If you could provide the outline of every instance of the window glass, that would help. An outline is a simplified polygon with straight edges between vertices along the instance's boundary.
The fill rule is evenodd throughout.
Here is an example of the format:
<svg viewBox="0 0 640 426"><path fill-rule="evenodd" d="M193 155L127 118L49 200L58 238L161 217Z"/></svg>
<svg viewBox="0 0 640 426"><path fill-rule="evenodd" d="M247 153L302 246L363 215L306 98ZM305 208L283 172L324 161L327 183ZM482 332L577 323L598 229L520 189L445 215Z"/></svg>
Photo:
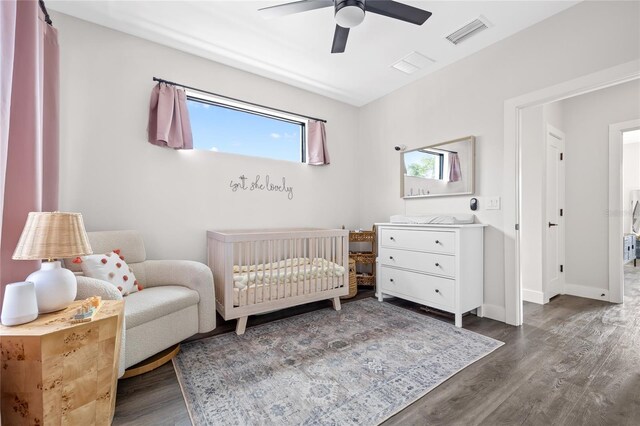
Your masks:
<svg viewBox="0 0 640 426"><path fill-rule="evenodd" d="M194 98L190 96L187 101L193 136L194 149L207 150L299 162L304 162L304 141L305 127L303 122L298 122L247 110L240 109Z"/></svg>

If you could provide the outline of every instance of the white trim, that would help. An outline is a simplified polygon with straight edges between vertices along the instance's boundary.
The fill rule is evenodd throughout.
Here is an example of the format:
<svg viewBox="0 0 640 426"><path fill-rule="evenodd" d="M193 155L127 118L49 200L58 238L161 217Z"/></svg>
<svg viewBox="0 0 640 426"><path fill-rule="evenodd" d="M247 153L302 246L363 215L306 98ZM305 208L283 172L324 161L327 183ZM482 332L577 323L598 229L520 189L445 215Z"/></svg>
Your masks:
<svg viewBox="0 0 640 426"><path fill-rule="evenodd" d="M489 318L501 322L505 322L505 308L501 306L494 305L488 304L482 304L482 317Z"/></svg>
<svg viewBox="0 0 640 426"><path fill-rule="evenodd" d="M609 186L609 205L608 209L609 225L609 256L608 260L609 268L609 293L610 301L616 303L623 303L624 293L623 248L622 241L624 233L622 215L624 211L623 205L623 143L622 132L640 128L640 119L623 122L609 125L609 176L608 180Z"/></svg>
<svg viewBox="0 0 640 426"><path fill-rule="evenodd" d="M545 297L543 292L532 290L526 289L522 289L522 295L523 301L539 304L541 305L545 303Z"/></svg>
<svg viewBox="0 0 640 426"><path fill-rule="evenodd" d="M504 260L505 292L505 322L514 325L521 325L523 320L520 269L520 257L519 236L515 229L516 224L520 222L520 187L521 183L520 168L520 119L521 109L564 99L640 78L640 59L609 68L533 92L506 100L504 104L504 162L503 181L506 185L504 191L503 198Z"/></svg>
<svg viewBox="0 0 640 426"><path fill-rule="evenodd" d="M186 95L193 98L214 103L234 109L267 116L276 119L280 119L292 122L298 124L308 124L309 120L308 118L271 109L271 108L259 106L248 103L238 100L233 100L189 89L185 89Z"/></svg>
<svg viewBox="0 0 640 426"><path fill-rule="evenodd" d="M610 301L610 294L609 290L601 288L573 284L565 283L565 293L563 294L586 298L605 301ZM622 261L619 262L622 264Z"/></svg>

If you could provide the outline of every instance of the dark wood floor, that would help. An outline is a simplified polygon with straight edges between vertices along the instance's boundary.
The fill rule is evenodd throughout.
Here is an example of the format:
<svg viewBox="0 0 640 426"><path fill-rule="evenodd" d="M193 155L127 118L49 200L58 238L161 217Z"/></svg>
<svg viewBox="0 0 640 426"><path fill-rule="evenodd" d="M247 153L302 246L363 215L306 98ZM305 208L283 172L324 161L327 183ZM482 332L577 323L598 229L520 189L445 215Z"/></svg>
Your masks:
<svg viewBox="0 0 640 426"><path fill-rule="evenodd" d="M640 425L640 268L627 267L626 272L628 280L625 291L625 304L619 305L569 296L558 296L546 305L525 304L525 324L518 328L468 314L463 320L464 328L501 340L506 344L493 353L465 369L387 421L385 425L609 425ZM191 424L171 362L153 372L119 382L114 425L187 425ZM250 318L249 326L326 307L324 301L310 305ZM234 322L225 323L219 318L218 326L212 335L233 331ZM418 305L393 299L394 303L420 312ZM430 313L423 313L452 323L453 319ZM371 291L360 291L358 298L373 296Z"/></svg>

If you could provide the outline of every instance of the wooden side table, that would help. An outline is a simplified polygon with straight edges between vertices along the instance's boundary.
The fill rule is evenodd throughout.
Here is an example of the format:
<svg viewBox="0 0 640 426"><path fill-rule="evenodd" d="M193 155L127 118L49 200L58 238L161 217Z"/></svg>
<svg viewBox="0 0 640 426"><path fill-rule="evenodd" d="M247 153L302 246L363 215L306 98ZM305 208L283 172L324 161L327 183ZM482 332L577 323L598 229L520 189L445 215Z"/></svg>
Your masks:
<svg viewBox="0 0 640 426"><path fill-rule="evenodd" d="M110 425L114 415L124 307L124 301L105 301L91 322L72 324L70 320L81 302L73 302L67 309L49 314L42 314L34 322L12 327L0 326L0 385L2 422L11 425L85 424Z"/></svg>

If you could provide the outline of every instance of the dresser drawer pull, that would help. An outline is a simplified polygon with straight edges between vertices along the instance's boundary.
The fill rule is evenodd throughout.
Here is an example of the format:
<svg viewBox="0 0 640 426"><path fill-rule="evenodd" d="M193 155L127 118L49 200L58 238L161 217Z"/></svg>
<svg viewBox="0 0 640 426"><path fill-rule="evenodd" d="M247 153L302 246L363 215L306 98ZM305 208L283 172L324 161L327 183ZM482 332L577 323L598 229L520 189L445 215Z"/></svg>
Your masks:
<svg viewBox="0 0 640 426"><path fill-rule="evenodd" d="M395 241L395 239L392 235L390 238L391 241Z"/></svg>
<svg viewBox="0 0 640 426"><path fill-rule="evenodd" d="M391 277L390 282L394 282L394 279L392 278Z"/></svg>
<svg viewBox="0 0 640 426"><path fill-rule="evenodd" d="M393 256L389 256L390 261L391 260L394 260Z"/></svg>
<svg viewBox="0 0 640 426"><path fill-rule="evenodd" d="M439 267L440 265L437 261L435 264L436 267Z"/></svg>
<svg viewBox="0 0 640 426"><path fill-rule="evenodd" d="M440 293L439 289L435 289L435 292L439 294Z"/></svg>
<svg viewBox="0 0 640 426"><path fill-rule="evenodd" d="M435 244L440 244L440 241L439 240L435 240Z"/></svg>

